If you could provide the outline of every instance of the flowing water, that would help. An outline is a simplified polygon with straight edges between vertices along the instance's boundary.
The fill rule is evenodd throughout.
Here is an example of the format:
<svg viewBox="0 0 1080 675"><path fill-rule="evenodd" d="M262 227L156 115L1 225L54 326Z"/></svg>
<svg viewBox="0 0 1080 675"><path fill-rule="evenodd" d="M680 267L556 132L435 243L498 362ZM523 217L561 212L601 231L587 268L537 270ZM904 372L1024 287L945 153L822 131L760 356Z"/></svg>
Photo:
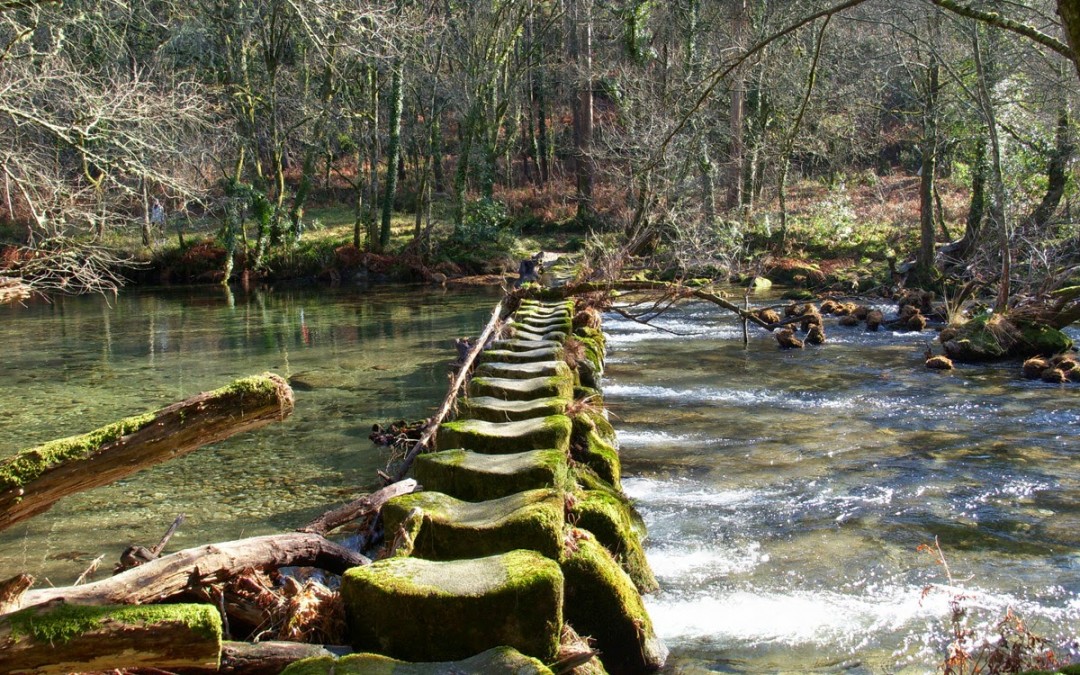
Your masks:
<svg viewBox="0 0 1080 675"><path fill-rule="evenodd" d="M944 654L950 599L960 593L976 627L993 623L1012 607L1032 628L1069 648L1080 629L1080 466L1080 389L1023 381L1015 364L933 372L921 367L925 336L828 327L828 345L783 353L760 331L744 350L741 331L727 314L709 305L688 305L657 320L667 334L609 315L609 366L604 389L621 437L626 490L636 499L651 531L646 550L664 589L647 600L656 628L673 650L669 672L932 672ZM292 529L325 510L371 488L388 455L366 440L372 423L428 416L444 395L453 337L478 332L494 303L494 295L413 289L274 291L231 297L219 289L126 293L116 298L58 298L55 303L0 309L0 456L54 438L80 432L270 369L291 378L297 396L292 418L65 500L48 513L0 533L0 579L24 570L67 585L99 554L108 568L128 544L153 545L177 512L189 517L168 549ZM932 557L915 549L938 538L951 568L953 585Z"/></svg>
<svg viewBox="0 0 1080 675"><path fill-rule="evenodd" d="M419 288L370 290L279 290L232 296L221 289L190 289L158 292L126 291L118 297L57 298L53 303L0 309L0 457L48 440L87 431L120 418L158 408L249 375L271 370L291 379L295 394L295 413L288 419L148 469L114 484L65 498L49 512L0 533L0 579L25 570L39 577L39 584L69 585L98 555L106 555L101 568L108 571L129 544L153 546L179 512L188 516L167 550L294 529L329 508L371 491L390 454L367 440L372 424L429 416L445 396L449 362L456 357L452 338L477 332L489 316L496 297L485 291L451 293Z"/></svg>
<svg viewBox="0 0 1080 675"><path fill-rule="evenodd" d="M946 652L950 600L956 597L969 612L970 626L983 632L1012 608L1033 632L1052 638L1062 649L1075 651L1080 615L1080 389L1020 380L1018 364L961 367L945 374L922 366L926 334L863 331L826 324L827 345L782 353L772 338L757 330L744 350L741 327L714 306L688 305L656 321L668 334L610 315L604 325L610 336L605 391L620 436L626 491L635 498L650 530L646 551L664 590L646 600L658 632L672 650L669 672L846 672L850 673L933 672ZM916 550L938 539L954 581L931 555Z"/></svg>

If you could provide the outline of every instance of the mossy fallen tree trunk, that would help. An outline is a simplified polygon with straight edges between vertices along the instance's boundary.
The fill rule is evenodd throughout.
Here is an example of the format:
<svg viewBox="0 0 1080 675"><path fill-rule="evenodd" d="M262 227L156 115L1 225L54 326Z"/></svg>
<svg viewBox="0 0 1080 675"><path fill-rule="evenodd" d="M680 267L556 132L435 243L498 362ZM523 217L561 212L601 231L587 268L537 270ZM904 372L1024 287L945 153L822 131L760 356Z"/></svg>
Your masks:
<svg viewBox="0 0 1080 675"><path fill-rule="evenodd" d="M53 673L94 672L133 668L217 670L219 664L221 649L221 620L213 605L161 605L130 607L73 605L58 601L0 617L0 672Z"/></svg>
<svg viewBox="0 0 1080 675"><path fill-rule="evenodd" d="M21 452L0 462L0 530L46 511L64 496L111 483L145 468L191 452L200 447L286 418L293 411L293 393L286 381L275 374L268 374L242 379L220 389L200 394L157 411L124 419L86 434L53 441Z"/></svg>
<svg viewBox="0 0 1080 675"><path fill-rule="evenodd" d="M157 602L201 586L226 581L246 568L265 569L293 566L312 566L340 575L350 568L368 564L367 558L330 541L317 534L291 533L258 537L191 548L149 562L109 578L79 586L31 590L24 593L12 609L24 608L62 598L69 602L89 605L142 604Z"/></svg>
<svg viewBox="0 0 1080 675"><path fill-rule="evenodd" d="M760 317L714 293L698 288L693 288L679 284L659 281L616 280L612 281L578 283L552 288L528 289L524 288L513 292L510 296L515 299L532 298L543 300L562 299L593 293L609 293L615 291L663 292L674 298L694 298L712 303L739 316L747 322L769 331L775 329L778 325L765 322Z"/></svg>

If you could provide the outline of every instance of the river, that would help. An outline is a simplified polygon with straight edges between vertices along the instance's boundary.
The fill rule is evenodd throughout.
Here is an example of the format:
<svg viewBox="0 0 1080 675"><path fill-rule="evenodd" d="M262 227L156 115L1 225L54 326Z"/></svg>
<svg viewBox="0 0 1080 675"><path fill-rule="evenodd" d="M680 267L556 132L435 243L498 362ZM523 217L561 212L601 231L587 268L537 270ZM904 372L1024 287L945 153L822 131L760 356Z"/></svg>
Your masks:
<svg viewBox="0 0 1080 675"><path fill-rule="evenodd" d="M1016 363L936 372L922 368L925 335L827 327L826 346L781 353L772 338L758 331L744 350L741 330L727 314L710 305L690 304L656 321L674 334L654 330L610 314L604 320L610 337L605 392L623 448L625 489L636 499L650 529L646 551L664 589L646 600L658 631L672 649L669 673L738 672L933 673L945 652L950 598L961 594L976 630L992 624L1011 606L1033 630L1069 648L1080 631L1080 442L1080 388L1022 381ZM55 585L69 584L100 554L106 571L127 545L153 545L178 512L188 518L168 549L287 530L371 488L388 455L366 439L372 423L430 415L445 393L453 338L480 330L497 297L490 291L453 292L424 288L276 290L233 296L217 288L125 292L115 298L69 298L0 310L0 455L162 406L267 369L291 378L297 395L292 418L63 501L50 512L0 534L0 578L26 570ZM955 580L917 546L939 541Z"/></svg>
<svg viewBox="0 0 1080 675"><path fill-rule="evenodd" d="M1022 380L1018 363L961 367L949 373L923 368L924 343L934 335L843 328L826 319L827 344L798 351L779 351L774 340L758 331L744 350L741 329L728 314L710 305L692 304L665 315L655 324L674 333L662 332L610 315L604 325L610 335L605 393L620 436L626 490L638 503L650 531L646 551L664 589L646 602L659 632L673 650L669 672L766 672L933 673L946 652L950 598L960 596L972 629L982 635L1012 607L1033 633L1052 638L1060 650L1075 652L1080 626L1080 388ZM931 555L916 550L938 539L954 582Z"/></svg>

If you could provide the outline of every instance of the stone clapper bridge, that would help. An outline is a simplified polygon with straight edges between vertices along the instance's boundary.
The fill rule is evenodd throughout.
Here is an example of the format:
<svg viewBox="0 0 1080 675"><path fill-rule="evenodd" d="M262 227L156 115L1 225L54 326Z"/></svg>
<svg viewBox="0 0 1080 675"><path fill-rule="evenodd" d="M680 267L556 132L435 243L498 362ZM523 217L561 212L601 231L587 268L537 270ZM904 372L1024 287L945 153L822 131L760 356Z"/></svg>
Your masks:
<svg viewBox="0 0 1080 675"><path fill-rule="evenodd" d="M381 509L388 540L393 539L394 556L346 571L341 584L352 646L359 654L299 660L283 672L296 675L354 672L436 673L550 673L548 665L559 664L559 672L596 673L645 673L662 667L667 651L656 636L640 595L658 588L642 550L643 523L620 487L620 465L615 434L599 401L598 380L603 369L605 341L592 312L575 313L573 300L546 303L525 299L506 325L503 338L484 348L456 420L440 425L435 452L417 456L413 473L425 490L393 498ZM598 656L560 660L560 645L575 634L588 637Z"/></svg>

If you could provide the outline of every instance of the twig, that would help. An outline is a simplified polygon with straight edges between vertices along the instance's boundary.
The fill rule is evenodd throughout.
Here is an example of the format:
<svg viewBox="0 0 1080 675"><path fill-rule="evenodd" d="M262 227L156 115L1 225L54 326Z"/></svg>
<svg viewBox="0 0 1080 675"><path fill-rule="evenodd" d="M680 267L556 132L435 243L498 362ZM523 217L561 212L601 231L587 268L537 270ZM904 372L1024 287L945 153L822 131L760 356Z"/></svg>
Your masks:
<svg viewBox="0 0 1080 675"><path fill-rule="evenodd" d="M84 583L89 576L97 571L100 564L105 557L104 553L92 561L91 563L74 582L72 586L78 586Z"/></svg>
<svg viewBox="0 0 1080 675"><path fill-rule="evenodd" d="M181 513L176 517L159 542L155 547L150 550L153 557L159 557L167 544L185 519L185 514Z"/></svg>

